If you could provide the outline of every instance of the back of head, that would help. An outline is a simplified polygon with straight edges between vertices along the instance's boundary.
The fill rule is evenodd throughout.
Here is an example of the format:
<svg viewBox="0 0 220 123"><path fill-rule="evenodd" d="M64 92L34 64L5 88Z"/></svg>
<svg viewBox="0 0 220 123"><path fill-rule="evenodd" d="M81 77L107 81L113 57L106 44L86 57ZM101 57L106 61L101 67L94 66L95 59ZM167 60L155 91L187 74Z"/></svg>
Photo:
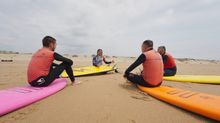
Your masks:
<svg viewBox="0 0 220 123"><path fill-rule="evenodd" d="M143 46L144 45L148 47L153 48L153 41L151 40L146 40L143 42Z"/></svg>
<svg viewBox="0 0 220 123"><path fill-rule="evenodd" d="M45 36L42 41L43 46L45 47L49 47L50 43L56 43L56 39L50 36Z"/></svg>

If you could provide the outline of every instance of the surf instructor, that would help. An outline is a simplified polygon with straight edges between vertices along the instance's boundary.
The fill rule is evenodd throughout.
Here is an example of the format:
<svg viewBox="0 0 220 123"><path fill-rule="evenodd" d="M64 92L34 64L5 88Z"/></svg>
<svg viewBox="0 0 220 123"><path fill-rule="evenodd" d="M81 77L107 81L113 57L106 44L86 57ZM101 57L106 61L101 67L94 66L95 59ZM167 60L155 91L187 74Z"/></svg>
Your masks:
<svg viewBox="0 0 220 123"><path fill-rule="evenodd" d="M153 49L153 41L149 40L145 40L142 44L141 50L142 48L142 53L135 62L128 67L124 74L124 77L128 79L132 83L147 87L156 87L161 85L163 78L163 64L161 56L158 52ZM143 71L141 75L139 75L131 73L131 71L135 69L136 67L140 65L141 63L143 66Z"/></svg>
<svg viewBox="0 0 220 123"><path fill-rule="evenodd" d="M110 64L115 62L113 60L111 61L106 61L105 57L103 55L103 50L102 49L98 49L97 51L97 55L93 57L92 63L93 61L93 66L99 67L100 66L104 63L103 62L106 64Z"/></svg>
<svg viewBox="0 0 220 123"><path fill-rule="evenodd" d="M33 54L28 66L27 75L28 81L31 86L38 87L44 87L49 85L57 78L59 78L59 76L65 69L70 79L73 84L75 81L74 74L73 76L73 71L71 67L73 63L74 62L70 59L66 58L55 52L54 52L56 48L56 39L50 36L45 36L42 41L43 47ZM58 65L58 64L53 63L54 60L61 61L62 63Z"/></svg>

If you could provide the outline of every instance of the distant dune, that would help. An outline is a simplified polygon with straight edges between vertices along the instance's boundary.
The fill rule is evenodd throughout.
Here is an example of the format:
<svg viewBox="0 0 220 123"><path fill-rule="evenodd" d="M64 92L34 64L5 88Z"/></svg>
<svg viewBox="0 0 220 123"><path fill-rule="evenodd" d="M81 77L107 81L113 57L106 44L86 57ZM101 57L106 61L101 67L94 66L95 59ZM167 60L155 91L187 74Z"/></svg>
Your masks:
<svg viewBox="0 0 220 123"><path fill-rule="evenodd" d="M0 54L19 54L19 52L9 51L1 51L0 49Z"/></svg>

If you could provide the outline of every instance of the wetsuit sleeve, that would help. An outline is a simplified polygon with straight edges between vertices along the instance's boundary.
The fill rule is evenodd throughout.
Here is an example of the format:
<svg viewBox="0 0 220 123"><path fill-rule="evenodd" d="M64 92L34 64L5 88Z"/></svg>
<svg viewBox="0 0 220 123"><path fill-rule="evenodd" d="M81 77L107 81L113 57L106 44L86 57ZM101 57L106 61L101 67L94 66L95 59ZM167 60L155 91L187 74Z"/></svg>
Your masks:
<svg viewBox="0 0 220 123"><path fill-rule="evenodd" d="M54 59L58 61L67 62L65 63L73 64L73 61L70 59L66 58L59 54L55 52L54 55Z"/></svg>
<svg viewBox="0 0 220 123"><path fill-rule="evenodd" d="M111 64L113 62L109 62L105 60L107 59L103 58L103 60L105 63L106 64Z"/></svg>
<svg viewBox="0 0 220 123"><path fill-rule="evenodd" d="M54 63L52 63L52 66L58 66L58 64Z"/></svg>
<svg viewBox="0 0 220 123"><path fill-rule="evenodd" d="M130 72L138 66L143 63L146 59L145 55L143 54L141 54L135 62L129 66L125 72L126 77L128 75L129 75Z"/></svg>

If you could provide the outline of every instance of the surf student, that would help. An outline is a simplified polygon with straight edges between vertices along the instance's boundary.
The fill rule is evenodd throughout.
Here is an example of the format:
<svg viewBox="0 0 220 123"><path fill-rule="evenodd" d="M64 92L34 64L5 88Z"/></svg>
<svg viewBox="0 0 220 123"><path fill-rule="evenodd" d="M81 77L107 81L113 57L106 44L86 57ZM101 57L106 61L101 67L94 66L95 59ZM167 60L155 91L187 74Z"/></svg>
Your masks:
<svg viewBox="0 0 220 123"><path fill-rule="evenodd" d="M100 66L104 63L103 62L106 64L109 64L114 63L113 59L112 61L106 61L105 57L103 55L103 50L102 49L98 49L97 51L97 55L93 57L93 66L99 67Z"/></svg>
<svg viewBox="0 0 220 123"><path fill-rule="evenodd" d="M30 61L28 66L27 75L28 81L31 86L38 87L44 87L49 85L57 78L59 78L59 75L65 70L67 73L72 83L76 82L73 74L73 71L71 67L73 63L74 62L70 59L66 58L59 54L55 52L56 44L56 39L50 36L45 36L42 41L43 47L34 53ZM57 64L53 63L54 60L63 62L61 64Z"/></svg>
<svg viewBox="0 0 220 123"><path fill-rule="evenodd" d="M174 58L170 54L166 52L166 47L164 46L160 46L159 48L158 46L158 51L161 55L163 60L164 68L164 76L174 76L176 74L177 70L176 64Z"/></svg>
<svg viewBox="0 0 220 123"><path fill-rule="evenodd" d="M153 48L153 41L149 40L145 40L142 45L141 50L142 48L142 53L135 62L128 67L124 74L124 77L128 79L132 83L147 87L156 87L161 85L163 78L163 63L161 55L156 51ZM140 65L141 63L143 66L143 72L139 75L131 73L131 71Z"/></svg>

